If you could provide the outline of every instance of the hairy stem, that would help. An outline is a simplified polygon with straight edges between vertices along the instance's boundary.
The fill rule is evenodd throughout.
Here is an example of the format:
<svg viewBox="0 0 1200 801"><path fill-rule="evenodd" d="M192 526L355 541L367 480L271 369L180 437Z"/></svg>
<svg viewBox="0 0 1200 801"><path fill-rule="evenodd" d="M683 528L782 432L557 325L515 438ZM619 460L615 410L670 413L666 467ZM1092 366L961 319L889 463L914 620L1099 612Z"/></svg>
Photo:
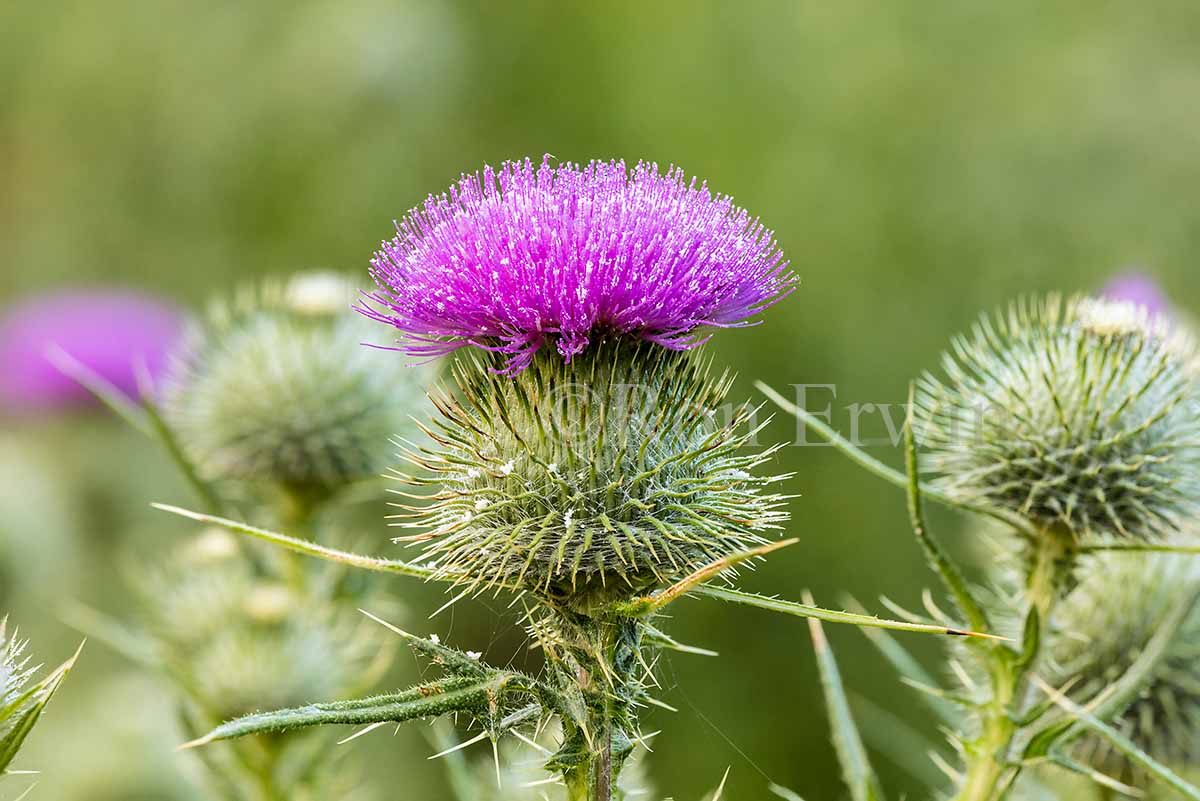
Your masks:
<svg viewBox="0 0 1200 801"><path fill-rule="evenodd" d="M1074 549L1069 539L1058 532L1046 531L1040 537L1030 537L1025 590L1028 605L1024 648L1028 652L1018 653L1003 645L984 644L985 658L991 689L990 697L978 708L980 723L979 735L965 744L966 770L962 786L954 801L998 801L1015 779L1020 767L1011 764L1008 758L1014 739L1020 731L1019 713L1026 697L1030 667L1036 663L1055 604L1062 594L1065 581L1070 572Z"/></svg>
<svg viewBox="0 0 1200 801"><path fill-rule="evenodd" d="M570 801L611 801L613 789L613 765L611 708L606 702L592 713L590 724L592 740L583 759L564 775Z"/></svg>
<svg viewBox="0 0 1200 801"><path fill-rule="evenodd" d="M569 801L612 801L613 775L612 735L611 720L601 717L594 721L595 729L593 746L582 761L564 774Z"/></svg>
<svg viewBox="0 0 1200 801"><path fill-rule="evenodd" d="M560 621L560 632L567 647L557 652L554 668L560 684L574 685L563 694L582 697L586 711L582 717L563 718L567 729L567 744L558 756L564 757L561 766L569 801L612 801L621 765L631 750L630 733L637 727L632 704L641 690L637 675L641 664L640 645L644 622L626 617L598 620L571 614Z"/></svg>
<svg viewBox="0 0 1200 801"><path fill-rule="evenodd" d="M612 796L612 741L611 720L606 717L601 734L601 743L594 765L593 798L597 801L609 801Z"/></svg>

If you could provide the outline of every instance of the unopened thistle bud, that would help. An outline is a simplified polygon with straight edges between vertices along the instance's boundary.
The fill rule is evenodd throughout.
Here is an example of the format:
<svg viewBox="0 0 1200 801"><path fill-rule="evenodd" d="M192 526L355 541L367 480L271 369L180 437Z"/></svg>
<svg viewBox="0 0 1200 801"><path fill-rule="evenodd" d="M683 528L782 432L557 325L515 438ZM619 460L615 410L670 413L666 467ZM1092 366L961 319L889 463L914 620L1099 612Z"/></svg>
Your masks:
<svg viewBox="0 0 1200 801"><path fill-rule="evenodd" d="M429 565L471 586L515 586L577 608L592 608L683 576L707 563L753 545L784 519L779 497L761 491L771 480L751 473L769 455L744 453L754 431L748 408L721 416L729 381L710 378L705 360L683 352L705 341L698 328L738 326L791 290L794 279L768 231L725 197L716 197L674 168L662 175L655 165L639 164L631 175L622 162L551 166L548 158L536 169L528 160L463 178L447 197L432 198L397 225L398 237L384 246L372 265L379 289L361 311L402 331L407 352L428 357L473 344L489 353L460 360L454 371L454 387L438 400L440 414L429 433L435 444L410 455L424 471L408 480L434 489L431 503L410 508L409 524L423 531Z"/></svg>
<svg viewBox="0 0 1200 801"><path fill-rule="evenodd" d="M1065 302L1051 296L1047 300L1016 303L1005 313L980 319L970 336L958 337L943 360L944 380L928 375L921 380L915 409L917 434L929 454L928 466L937 487L956 500L1017 515L1036 528L1078 540L1088 538L1147 539L1169 531L1195 513L1200 490L1200 421L1190 342L1136 304L1084 298Z"/></svg>
<svg viewBox="0 0 1200 801"><path fill-rule="evenodd" d="M413 506L409 524L425 531L426 554L443 574L485 586L506 585L530 589L550 599L571 598L574 605L624 597L681 577L710 562L758 544L785 519L780 496L761 491L776 479L752 473L772 452L745 450L755 430L749 423L751 409L722 409L729 381L708 377L705 360L636 341L608 340L593 345L567 365L556 353L537 354L528 368L513 379L496 373L499 358L455 366L455 391L437 399L442 413L430 434L436 445L411 456L426 471L408 480L434 488L433 503Z"/></svg>
<svg viewBox="0 0 1200 801"><path fill-rule="evenodd" d="M192 332L177 361L166 394L168 417L180 432L184 445L207 479L274 484L300 495L320 498L349 483L378 475L393 452L389 439L410 429L409 416L423 407L425 384L432 378L428 370L406 366L361 345L371 332L358 316L347 312L356 295L354 288L336 274L301 274L285 284L269 284L219 305Z"/></svg>
<svg viewBox="0 0 1200 801"><path fill-rule="evenodd" d="M221 721L262 709L301 705L317 699L332 700L342 697L368 673L368 666L379 653L369 636L374 633L360 617L255 575L244 559L225 557L213 532L206 532L180 550L174 558L155 570L140 574L135 588L148 611L143 623L146 635L174 679L187 678L182 684L206 713Z"/></svg>
<svg viewBox="0 0 1200 801"><path fill-rule="evenodd" d="M1114 553L1089 558L1079 569L1080 583L1064 600L1056 613L1047 678L1057 685L1070 687L1069 694L1082 704L1091 701L1127 673L1180 602L1195 594L1200 585L1200 564L1189 558L1166 554L1149 555ZM1177 768L1200 762L1200 603L1192 606L1131 702L1113 721L1116 727L1157 760ZM1088 737L1076 746L1076 755L1101 771L1130 780L1137 776L1125 758L1103 739Z"/></svg>

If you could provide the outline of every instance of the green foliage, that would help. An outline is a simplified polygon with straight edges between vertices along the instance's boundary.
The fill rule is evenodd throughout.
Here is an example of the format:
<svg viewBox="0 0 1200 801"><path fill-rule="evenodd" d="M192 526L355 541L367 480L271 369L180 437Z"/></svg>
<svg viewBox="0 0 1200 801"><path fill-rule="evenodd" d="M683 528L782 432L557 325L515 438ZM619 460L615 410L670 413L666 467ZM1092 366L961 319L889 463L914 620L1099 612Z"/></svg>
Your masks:
<svg viewBox="0 0 1200 801"><path fill-rule="evenodd" d="M1007 317L983 318L971 340L960 339L944 362L949 385L926 376L904 432L907 482L806 411L770 392L773 399L874 474L907 489L910 523L930 567L940 578L958 610L981 632L1007 636L952 641L949 659L955 689L939 688L916 661L881 630L870 635L907 684L927 694L963 764L940 764L954 783L954 801L993 801L1010 796L1033 799L1045 789L1031 773L1036 767L1081 776L1103 791L1138 794L1159 782L1191 798L1200 792L1170 768L1194 761L1198 740L1193 615L1200 589L1194 565L1179 556L1195 550L1187 544L1109 544L1108 538L1144 539L1173 533L1194 506L1198 483L1196 403L1190 340L1131 306L1079 298L1065 305L1052 298L1040 303L1015 305ZM995 587L975 588L927 530L922 500L928 497L1014 524L995 538L1000 562L992 569ZM853 797L868 797L871 774L833 663L821 638L817 650L838 752ZM948 617L927 594L928 619L895 609L914 624L948 624ZM929 447L936 480L922 484L917 436ZM1064 687L1062 694L1044 681L1045 675ZM1080 553L1111 549L1083 560Z"/></svg>
<svg viewBox="0 0 1200 801"><path fill-rule="evenodd" d="M827 711L839 762L853 801L883 801L884 796L878 780L868 758L856 724L853 718L836 661L819 621L810 618L809 625L827 706Z"/></svg>
<svg viewBox="0 0 1200 801"><path fill-rule="evenodd" d="M490 718L496 717L501 700L517 676L497 672L485 678L460 677L442 682L429 682L401 692L339 702L313 703L298 708L284 709L246 716L221 725L204 737L187 745L198 746L217 741L259 734L279 734L320 725L370 725L389 722L400 723L419 718L430 718L457 712L471 713Z"/></svg>
<svg viewBox="0 0 1200 801"><path fill-rule="evenodd" d="M0 780L8 772L14 759L41 716L44 710L73 667L79 655L78 650L72 658L36 682L32 681L39 667L30 665L30 657L26 654L27 642L19 639L16 630L10 635L7 629L7 619L0 619Z"/></svg>
<svg viewBox="0 0 1200 801"><path fill-rule="evenodd" d="M1168 627L1180 601L1200 592L1200 565L1193 559L1162 554L1142 555L1117 553L1091 557L1078 568L1079 584L1063 602L1053 624L1053 643L1043 672L1051 685L1069 687L1065 695L1081 705L1112 693L1146 651L1154 637ZM1110 720L1112 727L1153 758L1168 765L1181 766L1200 763L1200 604L1187 609L1167 640L1164 651L1154 661L1128 698L1117 704ZM1071 754L1078 760L1122 780L1135 782L1139 779L1125 754L1106 738L1091 735L1075 744Z"/></svg>
<svg viewBox="0 0 1200 801"><path fill-rule="evenodd" d="M378 673L379 646L367 621L343 606L316 580L308 589L291 586L255 570L231 536L218 530L210 530L178 550L175 558L157 567L141 570L134 581L143 611L143 637L149 642L156 662L187 694L205 719L226 720L266 707L286 707L318 699L336 699L353 692Z"/></svg>

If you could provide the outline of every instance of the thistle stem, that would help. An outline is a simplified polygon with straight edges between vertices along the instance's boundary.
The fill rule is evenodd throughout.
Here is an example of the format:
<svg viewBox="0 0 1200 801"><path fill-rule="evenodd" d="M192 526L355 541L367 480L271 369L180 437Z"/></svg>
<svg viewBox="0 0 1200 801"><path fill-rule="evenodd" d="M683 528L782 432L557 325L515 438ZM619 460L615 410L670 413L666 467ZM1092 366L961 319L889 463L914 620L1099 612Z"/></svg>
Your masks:
<svg viewBox="0 0 1200 801"><path fill-rule="evenodd" d="M984 643L980 646L987 649L985 659L991 684L991 697L979 707L980 734L965 744L966 771L963 783L954 801L998 801L1021 769L1007 759L1014 739L1019 732L1019 708L1026 698L1029 670L1036 662L1055 605L1062 594L1064 581L1070 572L1074 549L1069 539L1056 531L1048 531L1039 536L1030 538L1025 593L1028 605L1025 647L1032 651L1020 655L1004 645Z"/></svg>
<svg viewBox="0 0 1200 801"><path fill-rule="evenodd" d="M633 724L626 702L635 692L639 645L643 623L629 618L601 621L584 617L575 619L566 629L576 632L574 654L570 661L575 669L559 672L560 679L575 685L587 704L587 724L575 726L568 739L576 744L563 773L568 801L612 801L617 773L630 748L626 733Z"/></svg>
<svg viewBox="0 0 1200 801"><path fill-rule="evenodd" d="M593 750L588 753L587 758L564 775L568 793L568 801L612 801L612 740L611 721L605 719L597 722L603 727L596 732L598 736Z"/></svg>
<svg viewBox="0 0 1200 801"><path fill-rule="evenodd" d="M316 505L308 495L301 490L281 488L276 506L276 514L282 527L304 538L318 542L317 532L313 529L314 514ZM308 575L302 560L298 554L290 551L278 552L281 569L289 585L297 592L305 593L308 583Z"/></svg>
<svg viewBox="0 0 1200 801"><path fill-rule="evenodd" d="M593 801L610 801L612 794L612 744L611 721L606 718L601 738L602 742L593 768L594 782Z"/></svg>

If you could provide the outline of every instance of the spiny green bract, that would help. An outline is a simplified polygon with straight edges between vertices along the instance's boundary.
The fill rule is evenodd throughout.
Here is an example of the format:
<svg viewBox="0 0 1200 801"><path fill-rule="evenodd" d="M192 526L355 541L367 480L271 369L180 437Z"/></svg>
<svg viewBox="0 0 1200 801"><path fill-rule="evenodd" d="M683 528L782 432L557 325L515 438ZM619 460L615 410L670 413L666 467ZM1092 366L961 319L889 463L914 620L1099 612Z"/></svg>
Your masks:
<svg viewBox="0 0 1200 801"><path fill-rule="evenodd" d="M1080 703L1089 702L1123 676L1141 655L1176 605L1200 589L1200 563L1184 555L1112 553L1089 558L1078 570L1080 582L1056 612L1047 679L1057 686L1070 686L1069 694ZM1113 724L1153 757L1171 766L1182 767L1200 762L1200 603L1191 609L1135 698ZM1088 737L1076 746L1076 757L1109 774L1136 781L1136 775L1124 757L1101 738Z"/></svg>
<svg viewBox="0 0 1200 801"><path fill-rule="evenodd" d="M1040 529L1060 532L1076 540L1088 535L1123 538L1149 538L1170 530L1196 512L1199 484L1200 425L1190 341L1132 305L1081 297L1065 303L1053 296L1044 300L1015 303L1006 313L980 319L970 336L957 337L943 360L945 381L927 375L921 380L915 410L918 437L931 456L928 463L936 485L954 499L1018 514Z"/></svg>
<svg viewBox="0 0 1200 801"><path fill-rule="evenodd" d="M361 344L371 336L371 324L348 310L356 294L353 286L335 275L301 274L284 284L270 283L214 306L204 321L194 327L178 355L164 395L169 421L179 430L184 446L206 478L279 485L303 497L321 497L349 483L382 473L391 454L390 438L411 428L409 416L425 409L424 389L432 377L430 369L410 366Z"/></svg>
<svg viewBox="0 0 1200 801"><path fill-rule="evenodd" d="M431 501L406 507L406 525L425 531L412 539L429 542L425 555L440 573L480 589L492 586L518 587L581 609L619 599L678 578L710 562L763 542L764 535L785 520L781 497L762 490L777 479L750 474L774 451L746 452L755 432L750 407L722 408L731 379L709 377L707 360L643 343L612 338L594 345L565 364L559 355L538 353L529 368L513 378L496 374L503 365L497 357L466 355L453 368L456 395L444 391L433 398L441 413L427 433L435 444L406 454L424 473L400 478L434 490Z"/></svg>
<svg viewBox="0 0 1200 801"><path fill-rule="evenodd" d="M28 704L22 704L11 710L11 714L4 714L20 697L36 669L29 666L30 657L26 656L27 641L18 639L15 632L9 637L7 630L7 619L0 619L0 740L7 736L20 719Z"/></svg>

